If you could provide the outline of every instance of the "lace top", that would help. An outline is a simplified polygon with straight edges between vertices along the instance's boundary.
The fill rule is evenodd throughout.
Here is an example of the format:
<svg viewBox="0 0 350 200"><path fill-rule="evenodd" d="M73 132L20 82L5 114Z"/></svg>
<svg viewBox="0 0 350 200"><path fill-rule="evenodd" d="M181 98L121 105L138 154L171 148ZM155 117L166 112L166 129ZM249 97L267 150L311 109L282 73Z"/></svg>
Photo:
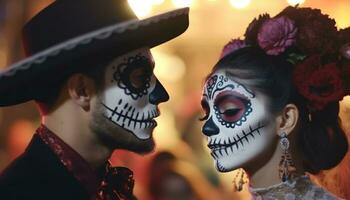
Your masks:
<svg viewBox="0 0 350 200"><path fill-rule="evenodd" d="M317 200L335 200L340 199L322 188L312 183L310 179L307 175L295 178L293 181L284 182L265 188L250 188L252 195L254 200Z"/></svg>

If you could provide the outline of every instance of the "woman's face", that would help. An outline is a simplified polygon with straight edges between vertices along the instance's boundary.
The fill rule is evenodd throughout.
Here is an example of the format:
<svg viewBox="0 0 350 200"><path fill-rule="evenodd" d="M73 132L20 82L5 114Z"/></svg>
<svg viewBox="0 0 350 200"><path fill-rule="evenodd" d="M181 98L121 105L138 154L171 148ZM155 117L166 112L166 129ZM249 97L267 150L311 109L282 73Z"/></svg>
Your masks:
<svg viewBox="0 0 350 200"><path fill-rule="evenodd" d="M224 70L218 70L209 77L204 86L202 99L201 103L202 107L206 114L204 118L205 123L202 129L203 134L207 136L208 147L215 162L217 170L224 172L234 170L241 167L245 168L254 163L253 161L260 160L264 153L274 147L277 139L277 135L275 129L274 117L268 110L268 100L265 95L249 87L233 77L228 77ZM249 80L245 80L244 83L248 83Z"/></svg>

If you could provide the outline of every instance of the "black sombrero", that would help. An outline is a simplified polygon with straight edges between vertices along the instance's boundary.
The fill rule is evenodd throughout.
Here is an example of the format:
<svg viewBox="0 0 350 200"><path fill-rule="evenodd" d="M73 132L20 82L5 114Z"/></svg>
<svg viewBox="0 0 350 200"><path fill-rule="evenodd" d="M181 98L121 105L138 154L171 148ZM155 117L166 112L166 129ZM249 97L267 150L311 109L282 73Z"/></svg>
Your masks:
<svg viewBox="0 0 350 200"><path fill-rule="evenodd" d="M51 81L60 76L64 64L85 58L93 54L107 54L120 55L140 47L153 47L172 39L184 32L188 26L188 8L179 9L145 19L139 20L131 10L126 0L57 0L47 7L29 21L23 28L23 39L27 58L9 67L0 73L0 106L7 106L21 103L34 99L41 87Z"/></svg>

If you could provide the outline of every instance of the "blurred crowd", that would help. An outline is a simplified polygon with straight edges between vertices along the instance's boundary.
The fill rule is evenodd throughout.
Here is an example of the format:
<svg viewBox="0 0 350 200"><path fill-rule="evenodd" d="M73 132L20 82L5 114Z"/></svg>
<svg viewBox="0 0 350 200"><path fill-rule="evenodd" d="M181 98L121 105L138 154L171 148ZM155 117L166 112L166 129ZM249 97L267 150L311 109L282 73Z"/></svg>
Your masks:
<svg viewBox="0 0 350 200"><path fill-rule="evenodd" d="M176 52L185 60L187 65L194 65L185 75L186 81L180 81L176 84L180 89L174 90L175 84L165 82L165 87L170 90L172 98L163 113L164 117L174 117L175 132L169 127L169 132L164 132L168 129L155 128L164 131L157 132L158 137L166 138L167 143L172 145L164 145L165 140L157 140L157 146L156 151L148 155L141 156L125 151L116 151L110 160L113 165L130 167L134 172L136 182L135 193L139 200L203 200L218 199L222 200L237 199L249 199L248 183L242 192L234 192L233 179L236 172L220 174L216 171L206 145L205 139L201 133L201 124L197 121L200 117L200 92L201 82L196 80L205 80L203 74L207 74L211 67L207 60L203 60L203 57L213 58L217 55L211 51L216 50L210 42L214 42L218 46L222 46L221 42L207 40L205 45L201 46L204 40L196 43L194 39L199 35L206 36L201 33L195 33L199 20L192 18L193 24L190 28L187 40L179 40L178 44L172 43L174 48L167 51ZM33 102L10 108L0 108L0 170L4 169L9 163L24 151L40 122L39 115L35 110ZM20 58L22 54L18 37L22 23L52 0L0 0L0 68ZM319 176L312 177L314 181L341 197L350 200L350 156L348 152L342 163L334 169L322 172ZM350 135L350 97L346 97L342 103L340 116L348 136ZM191 40L195 43L189 48L183 44ZM161 121L158 126L168 126L170 122ZM195 47L202 50L194 56ZM225 32L220 29L212 28L221 33ZM199 82L195 87L193 82ZM203 71L203 64L207 67ZM190 76L196 73L196 77ZM233 33L226 31L229 35ZM226 42L226 37L222 37Z"/></svg>

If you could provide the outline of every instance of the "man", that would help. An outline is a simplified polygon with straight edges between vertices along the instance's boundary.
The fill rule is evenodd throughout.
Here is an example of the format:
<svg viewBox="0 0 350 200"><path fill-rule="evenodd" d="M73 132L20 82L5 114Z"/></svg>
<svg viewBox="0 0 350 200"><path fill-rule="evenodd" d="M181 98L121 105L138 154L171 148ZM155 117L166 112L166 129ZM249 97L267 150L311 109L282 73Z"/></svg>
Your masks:
<svg viewBox="0 0 350 200"><path fill-rule="evenodd" d="M0 106L7 106L35 99L42 116L42 123L25 152L5 169L0 178L0 199L70 200L99 199L136 199L132 194L133 181L131 172L125 168L112 168L107 162L114 149L124 149L140 153L150 152L154 147L152 132L156 125L154 118L159 115L157 105L168 100L169 96L153 73L154 63L150 49L183 33L188 25L188 8L180 9L139 21L130 10L126 0L56 0L25 25L23 32L25 48L28 58L0 73Z"/></svg>

